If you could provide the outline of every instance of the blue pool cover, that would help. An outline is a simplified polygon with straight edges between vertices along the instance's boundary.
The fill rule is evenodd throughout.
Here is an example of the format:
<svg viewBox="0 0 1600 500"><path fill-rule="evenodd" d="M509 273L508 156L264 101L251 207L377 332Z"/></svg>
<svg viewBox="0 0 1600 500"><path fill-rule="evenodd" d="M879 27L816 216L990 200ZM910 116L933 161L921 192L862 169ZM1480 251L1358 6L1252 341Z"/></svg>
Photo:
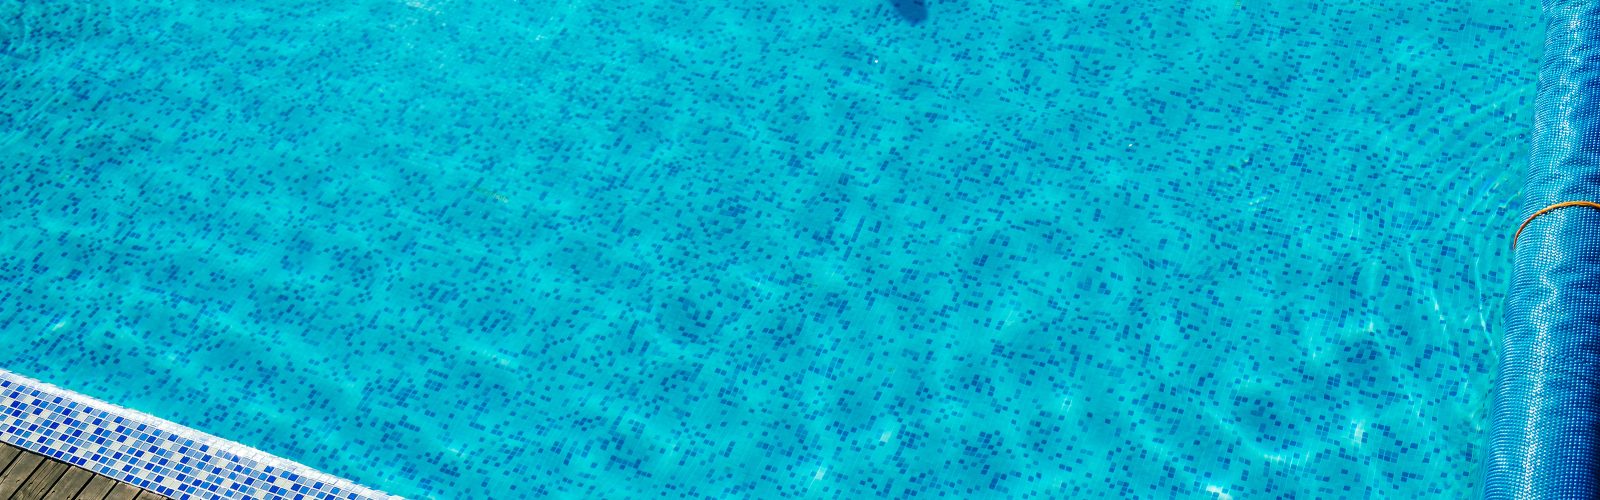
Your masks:
<svg viewBox="0 0 1600 500"><path fill-rule="evenodd" d="M1600 210L1576 206L1550 211L1529 222L1517 242L1513 280L1507 304L1506 335L1486 466L1485 498L1587 498L1600 492L1600 230ZM1536 119L1521 218L1526 219L1545 207L1561 202L1600 200L1600 44L1600 1L1550 1L1543 2L1546 36L1536 101Z"/></svg>

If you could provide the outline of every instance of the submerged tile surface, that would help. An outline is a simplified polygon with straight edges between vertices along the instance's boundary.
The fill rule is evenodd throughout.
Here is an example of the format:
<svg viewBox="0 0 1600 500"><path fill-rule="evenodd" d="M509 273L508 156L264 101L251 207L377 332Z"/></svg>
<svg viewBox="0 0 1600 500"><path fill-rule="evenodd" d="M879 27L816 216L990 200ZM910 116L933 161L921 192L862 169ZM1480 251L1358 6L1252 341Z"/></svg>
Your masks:
<svg viewBox="0 0 1600 500"><path fill-rule="evenodd" d="M0 367L158 415L404 496L452 498L1076 497L1081 498L1463 498L1473 490L1513 215L1538 63L1538 6L1530 2L1235 0L628 1L558 0L0 0ZM171 481L175 470L134 468L136 479Z"/></svg>

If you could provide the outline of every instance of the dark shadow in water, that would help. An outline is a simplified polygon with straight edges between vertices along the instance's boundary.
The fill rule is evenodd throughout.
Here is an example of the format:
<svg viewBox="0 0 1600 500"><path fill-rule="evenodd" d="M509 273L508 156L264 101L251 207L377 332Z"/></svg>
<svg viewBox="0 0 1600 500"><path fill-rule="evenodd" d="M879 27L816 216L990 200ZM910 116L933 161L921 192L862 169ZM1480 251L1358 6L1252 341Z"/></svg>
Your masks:
<svg viewBox="0 0 1600 500"><path fill-rule="evenodd" d="M914 25L918 24L925 20L928 16L927 0L889 0L891 4L900 17Z"/></svg>

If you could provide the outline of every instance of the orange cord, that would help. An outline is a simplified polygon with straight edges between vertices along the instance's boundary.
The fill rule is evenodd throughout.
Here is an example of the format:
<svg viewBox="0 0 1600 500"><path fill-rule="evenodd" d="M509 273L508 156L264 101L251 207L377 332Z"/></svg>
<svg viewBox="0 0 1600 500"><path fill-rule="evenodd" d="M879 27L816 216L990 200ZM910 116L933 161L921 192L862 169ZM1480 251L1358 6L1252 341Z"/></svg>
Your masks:
<svg viewBox="0 0 1600 500"><path fill-rule="evenodd" d="M1544 208L1531 215L1521 224L1513 237L1512 248L1514 250L1521 233L1532 220L1546 213L1560 208L1572 206L1584 206L1600 210L1600 203L1585 201L1568 201L1554 204Z"/></svg>

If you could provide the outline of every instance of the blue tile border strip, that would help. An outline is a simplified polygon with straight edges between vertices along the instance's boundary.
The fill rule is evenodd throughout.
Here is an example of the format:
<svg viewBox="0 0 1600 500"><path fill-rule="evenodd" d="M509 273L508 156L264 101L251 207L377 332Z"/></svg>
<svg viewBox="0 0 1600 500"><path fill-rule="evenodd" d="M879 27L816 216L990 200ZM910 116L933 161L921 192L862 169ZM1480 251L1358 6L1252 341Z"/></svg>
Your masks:
<svg viewBox="0 0 1600 500"><path fill-rule="evenodd" d="M373 500L398 498L254 449L130 409L123 408L0 369L0 440L173 498L182 499L322 499Z"/></svg>

